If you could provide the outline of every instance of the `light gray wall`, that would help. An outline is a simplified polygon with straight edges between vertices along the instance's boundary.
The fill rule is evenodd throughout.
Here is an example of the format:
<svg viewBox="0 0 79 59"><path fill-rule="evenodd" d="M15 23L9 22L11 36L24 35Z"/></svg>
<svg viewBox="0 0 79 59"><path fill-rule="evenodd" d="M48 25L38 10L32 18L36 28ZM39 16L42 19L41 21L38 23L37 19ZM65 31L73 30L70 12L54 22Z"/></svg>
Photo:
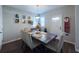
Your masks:
<svg viewBox="0 0 79 59"><path fill-rule="evenodd" d="M70 35L65 37L65 40L66 42L75 43L75 6L66 6L53 10L50 11L50 12L43 14L41 14L45 16L46 23L45 21L46 25L46 26L49 32L50 32L52 27L51 23L52 17L57 15L57 16L61 15L62 17L62 25L63 29L61 30L64 30L64 17L71 17L71 23L70 27L71 27L70 31Z"/></svg>
<svg viewBox="0 0 79 59"><path fill-rule="evenodd" d="M79 6L76 6L75 9L75 33L76 37L75 35L76 41L75 47L76 51L78 51L79 53Z"/></svg>
<svg viewBox="0 0 79 59"><path fill-rule="evenodd" d="M20 23L20 24L15 23L15 19L14 18L15 14L19 14L20 16L24 15L29 16L33 16L35 15L24 11L12 8L11 7L3 6L3 27L4 25L3 31L3 35L4 33L3 38L3 43L7 43L7 42L15 40L20 37L20 30L26 27L26 28L29 27L27 23L25 24Z"/></svg>
<svg viewBox="0 0 79 59"><path fill-rule="evenodd" d="M0 4L0 33L1 31L0 36L0 50L2 46L3 34L3 24L2 13L2 6Z"/></svg>
<svg viewBox="0 0 79 59"><path fill-rule="evenodd" d="M1 33L3 30L2 29L3 27L2 23L3 25L2 14L2 6L0 4L0 29Z"/></svg>

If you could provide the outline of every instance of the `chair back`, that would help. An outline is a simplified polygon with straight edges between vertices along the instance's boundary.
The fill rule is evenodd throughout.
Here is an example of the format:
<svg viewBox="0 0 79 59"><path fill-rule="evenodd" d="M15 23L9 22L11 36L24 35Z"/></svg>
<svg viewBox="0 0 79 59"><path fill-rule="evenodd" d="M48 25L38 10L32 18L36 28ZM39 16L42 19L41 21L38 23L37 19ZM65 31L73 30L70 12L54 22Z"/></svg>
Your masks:
<svg viewBox="0 0 79 59"><path fill-rule="evenodd" d="M24 42L25 42L26 38L25 39L25 34L22 30L21 32L21 37Z"/></svg>
<svg viewBox="0 0 79 59"><path fill-rule="evenodd" d="M64 41L63 36L64 35L61 35L57 46L59 46L57 48L57 52L60 52L63 46Z"/></svg>
<svg viewBox="0 0 79 59"><path fill-rule="evenodd" d="M26 42L28 46L32 49L34 48L34 46L31 35L30 36L27 32L26 35Z"/></svg>
<svg viewBox="0 0 79 59"><path fill-rule="evenodd" d="M34 45L33 47L33 42L31 37L32 36L25 32L22 32L22 38L25 43L32 49L33 49Z"/></svg>

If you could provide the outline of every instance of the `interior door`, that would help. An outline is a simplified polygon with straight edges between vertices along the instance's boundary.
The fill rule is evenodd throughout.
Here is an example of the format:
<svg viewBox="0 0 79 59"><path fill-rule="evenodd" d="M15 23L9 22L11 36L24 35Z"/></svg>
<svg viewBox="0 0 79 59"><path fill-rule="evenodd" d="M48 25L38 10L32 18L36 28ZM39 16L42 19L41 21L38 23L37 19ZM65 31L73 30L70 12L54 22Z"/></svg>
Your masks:
<svg viewBox="0 0 79 59"><path fill-rule="evenodd" d="M52 24L51 25L52 29L51 30L53 33L60 34L62 33L62 17L60 16L55 16L57 17L52 17L52 22L51 20Z"/></svg>

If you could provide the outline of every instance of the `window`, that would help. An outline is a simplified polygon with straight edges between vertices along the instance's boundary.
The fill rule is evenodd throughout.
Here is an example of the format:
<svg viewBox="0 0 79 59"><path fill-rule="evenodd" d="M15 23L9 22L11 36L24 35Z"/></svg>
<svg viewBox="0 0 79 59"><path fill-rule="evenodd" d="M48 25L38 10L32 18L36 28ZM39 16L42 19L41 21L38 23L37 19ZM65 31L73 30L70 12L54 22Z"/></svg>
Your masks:
<svg viewBox="0 0 79 59"><path fill-rule="evenodd" d="M40 23L41 27L45 27L45 18L43 17L40 18Z"/></svg>
<svg viewBox="0 0 79 59"><path fill-rule="evenodd" d="M33 20L33 27L34 27L38 24L40 24L41 27L45 27L45 19L46 18L42 17L37 18L39 17L34 17Z"/></svg>
<svg viewBox="0 0 79 59"><path fill-rule="evenodd" d="M35 18L34 16L33 21L33 27L35 27L38 23L36 19Z"/></svg>

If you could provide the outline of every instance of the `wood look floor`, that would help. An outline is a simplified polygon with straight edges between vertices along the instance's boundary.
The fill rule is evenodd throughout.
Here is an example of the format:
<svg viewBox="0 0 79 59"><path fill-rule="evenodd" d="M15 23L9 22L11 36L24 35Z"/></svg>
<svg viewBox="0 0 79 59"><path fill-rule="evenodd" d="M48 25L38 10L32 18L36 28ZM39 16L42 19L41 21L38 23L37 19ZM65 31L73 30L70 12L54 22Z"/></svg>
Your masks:
<svg viewBox="0 0 79 59"><path fill-rule="evenodd" d="M36 48L32 50L21 40L19 40L6 44L3 45L1 51L0 52L3 53L54 53L56 52L49 49L42 45L37 46ZM73 44L67 43L65 42L62 49L62 53L75 53L75 46Z"/></svg>

